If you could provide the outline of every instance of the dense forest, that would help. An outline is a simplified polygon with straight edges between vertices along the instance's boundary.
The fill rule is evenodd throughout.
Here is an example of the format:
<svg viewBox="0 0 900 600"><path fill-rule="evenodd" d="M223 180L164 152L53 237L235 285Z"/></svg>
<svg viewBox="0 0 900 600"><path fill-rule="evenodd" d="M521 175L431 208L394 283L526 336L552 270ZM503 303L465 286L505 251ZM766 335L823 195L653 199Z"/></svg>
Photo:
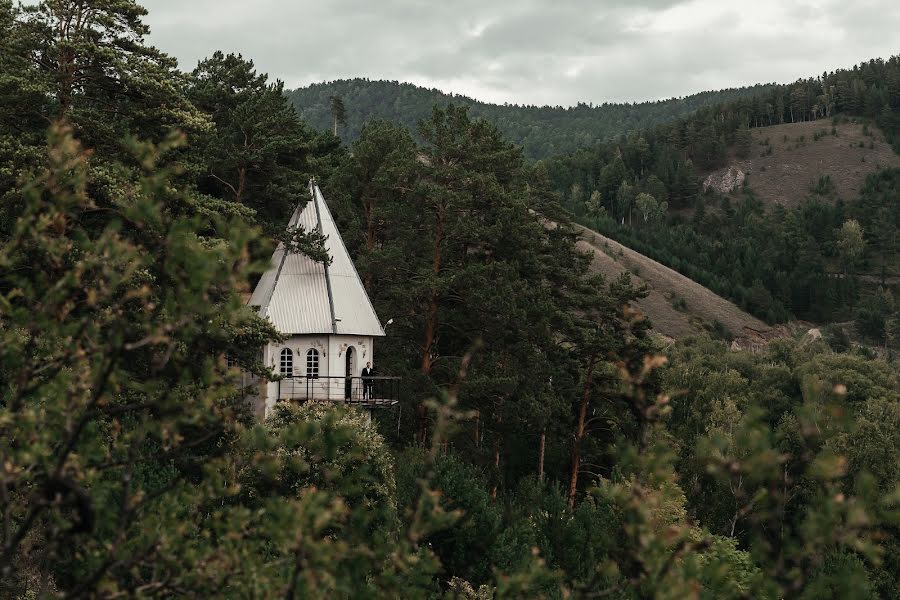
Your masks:
<svg viewBox="0 0 900 600"><path fill-rule="evenodd" d="M358 138L364 125L370 120L383 119L401 124L415 132L418 122L430 115L433 106L451 104L469 107L471 116L484 118L495 125L508 140L523 147L526 158L540 159L585 148L635 130L641 130L685 116L703 107L763 93L773 86L761 84L749 87L703 92L684 97L650 102L619 104L604 103L597 105L582 103L572 107L499 105L481 102L463 95L453 94L395 81L371 81L367 79L351 79L315 84L287 92L288 97L305 121L318 130L333 130L337 122L336 132L346 144ZM335 110L334 99L339 99L343 110Z"/></svg>
<svg viewBox="0 0 900 600"><path fill-rule="evenodd" d="M876 167L856 197L840 198L835 194L829 173L822 173L816 186L804 192L793 207L764 205L754 197L752 183L725 195L701 188L699 175L756 152L771 153L771 145L753 143L750 128L817 119L823 123L819 136L839 135L835 127L851 118L863 121L863 131L874 138L874 127L900 152L900 56L884 60L879 59L785 86L777 86L759 96L705 108L685 118L568 155L547 160L544 164L565 205L579 221L613 237L704 284L754 314L773 323L799 318L821 323L856 320L861 334L884 345L892 345L898 310L890 289L897 284L897 231L900 226L900 170ZM796 141L814 144L818 139Z"/></svg>
<svg viewBox="0 0 900 600"><path fill-rule="evenodd" d="M145 9L130 0L48 1L22 7L0 0L0 485L0 597L393 598L896 598L900 593L900 385L895 366L861 348L817 340L779 340L760 353L728 352L722 342L699 337L664 345L630 304L646 293L625 277L611 281L592 275L564 206L579 208L553 189L579 172L567 161L535 165L497 126L459 106L432 107L414 131L383 120L368 121L350 148L301 121L281 88L241 56L218 51L188 72L146 42ZM394 321L378 348L378 369L404 378L401 411L366 413L339 405L281 403L264 423L251 417L240 385L242 372L277 380L258 350L282 335L241 301L281 241L319 261L327 260L317 233L283 228L311 175L318 178L379 314ZM618 181L600 177L616 191L631 185L678 198L673 181L697 185L683 154L660 161L651 134L646 156L608 147ZM881 173L866 192L874 206L894 197L892 175ZM620 223L629 205L602 207ZM673 180L664 179L660 164L685 171Z"/></svg>

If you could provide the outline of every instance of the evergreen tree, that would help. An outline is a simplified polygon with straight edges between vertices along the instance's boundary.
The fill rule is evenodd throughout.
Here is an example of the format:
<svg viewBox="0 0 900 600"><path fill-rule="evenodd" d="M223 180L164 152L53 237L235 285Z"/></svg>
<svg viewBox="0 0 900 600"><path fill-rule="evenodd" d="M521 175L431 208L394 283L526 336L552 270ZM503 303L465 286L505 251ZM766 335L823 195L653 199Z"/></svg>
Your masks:
<svg viewBox="0 0 900 600"><path fill-rule="evenodd" d="M865 249L865 243L863 231L858 221L854 220L848 220L843 223L841 227L836 233L836 244L844 269L845 274L853 274L856 266L861 258Z"/></svg>
<svg viewBox="0 0 900 600"><path fill-rule="evenodd" d="M4 520L0 562L4 582L22 583L21 574L30 574L53 590L76 595L143 585L163 590L190 589L216 574L227 558L210 547L194 547L179 530L195 506L227 497L227 490L202 476L204 465L213 460L214 446L234 434L246 412L221 355L229 351L249 371L263 372L253 349L278 334L245 309L237 296L248 260L247 245L254 235L236 220L216 226L225 236L213 244L203 243L197 233L207 227L197 219L174 215L164 207L172 186L166 172L154 170L159 158L153 149L138 149L147 173L127 187L113 210L98 224L86 156L64 127L53 130L46 172L20 191L22 209L0 252L0 364L4 390L0 406L0 450L4 463L2 506ZM164 565L159 556L169 556L173 562Z"/></svg>
<svg viewBox="0 0 900 600"><path fill-rule="evenodd" d="M355 251L368 293L392 315L398 308L394 300L390 300L388 294L395 292L402 296L402 283L408 275L403 264L410 256L403 253L401 244L395 242L407 224L416 222L414 194L421 166L416 160L417 148L409 131L386 121L373 121L365 126L358 140L352 145L350 153L329 184L329 196L349 234L347 238L348 247Z"/></svg>
<svg viewBox="0 0 900 600"><path fill-rule="evenodd" d="M734 143L737 154L740 158L747 158L751 155L753 141L752 136L748 127L742 127L735 133L735 141Z"/></svg>
<svg viewBox="0 0 900 600"><path fill-rule="evenodd" d="M316 155L324 154L316 135L303 124L285 99L281 82L269 83L267 75L257 73L252 62L238 55L216 52L211 58L201 61L190 77L187 94L195 106L209 115L215 127L194 146L201 151L198 162L199 189L206 193L253 209L259 222L271 233L282 227L300 200L308 195L306 183L314 174L321 161Z"/></svg>
<svg viewBox="0 0 900 600"><path fill-rule="evenodd" d="M329 100L330 108L333 121L333 135L337 137L338 131L338 125L344 125L346 122L346 109L344 105L342 97L336 95L332 95Z"/></svg>
<svg viewBox="0 0 900 600"><path fill-rule="evenodd" d="M578 198L578 211L770 319L841 317L849 286L825 269L840 258L850 274L867 265L867 246L879 254L884 280L895 259L897 169L871 175L858 202L832 205L819 199L767 211L750 193L699 196L694 166L709 168L752 127L791 116L802 121L853 109L892 130L899 60L873 61L699 111L685 120L533 166L500 132L513 128L535 153L595 144L600 132L637 130L632 124L679 114L721 95L626 107L508 108L473 104L474 120L464 107L410 103L424 118L416 136L394 123L371 121L347 153L334 135L316 136L287 108L282 89L240 56L217 53L187 76L144 41L143 9L128 0L49 1L25 8L0 0L0 406L0 597L272 597L349 598L520 597L725 598L898 597L900 549L895 541L900 415L896 369L864 347L778 340L755 353L724 351L721 342L697 337L661 346L632 305L645 294L627 276L611 282L593 274L581 228L570 223L559 197ZM275 239L320 259L320 239L280 228L312 173L318 173L377 310L395 320L379 347L380 366L405 380L401 422L318 404L280 404L266 423L248 415L243 374L274 377L259 360L259 347L282 337L241 301L256 273L266 267ZM891 359L899 318L893 292L887 287L862 297L855 325ZM315 88L354 99L344 137L361 132L353 82ZM559 117L580 128L570 140L524 124ZM637 207L642 228L602 219L601 200L620 216ZM696 209L690 219L674 213L663 228L667 202ZM398 433L391 449L378 430ZM624 115L612 126L599 116Z"/></svg>
<svg viewBox="0 0 900 600"><path fill-rule="evenodd" d="M208 129L209 124L179 91L180 74L176 71L176 61L144 42L149 28L141 21L147 11L133 0L71 2L64 0L46 0L18 10L14 35L16 52L30 62L29 88L41 90L51 101L39 103L47 119L64 119L72 124L75 136L88 147L104 152L123 152L122 139L139 132L144 139L160 142L175 128L187 133L198 133Z"/></svg>

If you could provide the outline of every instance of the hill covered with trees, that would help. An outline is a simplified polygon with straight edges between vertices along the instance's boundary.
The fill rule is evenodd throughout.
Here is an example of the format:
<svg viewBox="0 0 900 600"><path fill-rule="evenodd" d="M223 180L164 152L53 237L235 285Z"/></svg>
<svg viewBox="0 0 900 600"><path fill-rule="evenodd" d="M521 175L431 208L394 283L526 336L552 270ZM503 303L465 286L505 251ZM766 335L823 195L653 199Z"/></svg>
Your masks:
<svg viewBox="0 0 900 600"><path fill-rule="evenodd" d="M777 341L760 353L728 352L722 342L702 336L663 346L633 306L646 292L627 277L603 278L592 272L545 165L534 165L494 125L455 106L434 107L415 132L386 121L369 121L348 152L331 134L319 134L300 119L278 86L242 57L218 51L187 73L145 40L144 9L131 0L48 1L24 6L0 0L0 495L0 597L21 598L514 598L895 598L899 596L900 384L895 366L867 352L817 340ZM377 368L404 379L400 411L366 415L351 407L281 402L263 423L249 415L242 374L279 379L258 349L282 336L240 298L269 263L275 241L324 262L320 235L283 226L310 175L316 174L378 312L395 320L378 346ZM647 187L658 164L608 151L615 167ZM895 189L890 174L878 174L866 192L876 207ZM840 247L855 257L859 232L849 226ZM654 197L635 202L651 223ZM787 222L791 234L809 232Z"/></svg>
<svg viewBox="0 0 900 600"><path fill-rule="evenodd" d="M689 117L543 162L564 204L582 222L694 279L771 324L797 318L823 323L857 320L859 332L884 345L892 345L897 311L891 290L897 283L898 174L896 152L900 150L900 57L894 56L774 88L761 95L701 109ZM760 167L730 193L702 189L703 178L713 170L758 163ZM781 167L794 165L791 173L800 180L785 181Z"/></svg>
<svg viewBox="0 0 900 600"><path fill-rule="evenodd" d="M685 116L702 107L762 93L772 86L762 84L748 87L703 92L680 98L649 102L595 105L580 103L575 107L502 105L486 103L464 96L394 81L351 79L316 84L286 92L288 97L303 119L318 131L332 130L335 124L333 98L339 98L344 108L342 123L336 130L344 143L350 143L358 137L365 122L376 119L390 120L415 131L419 121L431 115L432 106L452 104L468 107L472 117L482 117L495 125L508 140L523 147L526 157L536 159L572 152L635 130L641 130Z"/></svg>

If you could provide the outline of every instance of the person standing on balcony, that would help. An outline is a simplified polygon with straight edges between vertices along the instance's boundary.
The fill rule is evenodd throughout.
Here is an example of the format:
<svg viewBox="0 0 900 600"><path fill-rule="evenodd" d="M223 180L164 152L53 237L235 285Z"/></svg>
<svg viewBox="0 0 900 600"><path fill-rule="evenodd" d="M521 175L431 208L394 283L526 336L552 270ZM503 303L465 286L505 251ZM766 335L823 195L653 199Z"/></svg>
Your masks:
<svg viewBox="0 0 900 600"><path fill-rule="evenodd" d="M362 370L361 374L363 382L363 399L371 399L373 395L374 382L372 378L374 375L374 370L371 366L371 362L367 362L365 367Z"/></svg>

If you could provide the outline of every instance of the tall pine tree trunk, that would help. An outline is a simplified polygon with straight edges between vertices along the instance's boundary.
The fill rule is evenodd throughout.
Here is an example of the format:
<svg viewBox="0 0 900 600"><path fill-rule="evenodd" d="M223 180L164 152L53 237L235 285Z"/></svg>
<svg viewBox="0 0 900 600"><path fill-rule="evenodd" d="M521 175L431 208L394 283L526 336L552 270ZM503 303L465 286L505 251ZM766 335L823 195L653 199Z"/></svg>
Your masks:
<svg viewBox="0 0 900 600"><path fill-rule="evenodd" d="M481 433L480 429L480 411L476 410L475 413L474 441L475 449L480 448L480 437Z"/></svg>
<svg viewBox="0 0 900 600"><path fill-rule="evenodd" d="M433 359L432 354L434 347L437 331L437 318L439 306L439 300L437 290L431 289L425 311L425 328L422 352L421 371L423 375L430 378L433 365ZM444 235L444 205L438 204L437 210L433 248L433 257L432 272L436 279L439 275L442 265L442 246ZM427 437L427 410L424 404L420 401L416 408L418 419L417 441L420 445L424 445Z"/></svg>
<svg viewBox="0 0 900 600"><path fill-rule="evenodd" d="M578 482L578 478L581 462L581 448L585 432L586 418L588 406L590 402L591 390L595 365L595 358L591 355L587 368L581 404L579 410L579 414L575 432L572 450L571 469L568 496L568 502L570 510L574 509L574 506Z"/></svg>
<svg viewBox="0 0 900 600"><path fill-rule="evenodd" d="M235 202L242 203L244 194L246 187L246 180L247 170L245 166L241 166L239 170L238 175L238 185L237 189L235 193Z"/></svg>
<svg viewBox="0 0 900 600"><path fill-rule="evenodd" d="M421 366L421 373L430 378L433 365L432 352L435 340L437 325L438 299L433 293L426 307L425 322L425 333ZM427 409L424 402L420 401L416 407L416 413L418 418L417 443L424 445L426 441L428 425L427 420Z"/></svg>
<svg viewBox="0 0 900 600"><path fill-rule="evenodd" d="M67 47L73 36L78 34L81 29L81 25L86 7L76 5L53 9L56 13L56 42L62 48L59 52L56 65L59 81L56 93L59 109L58 117L64 120L70 112L75 85L77 55L71 47Z"/></svg>
<svg viewBox="0 0 900 600"><path fill-rule="evenodd" d="M493 453L495 473L494 481L492 485L490 494L492 499L496 500L498 488L497 482L499 478L500 456L502 437L498 434L494 441L493 448Z"/></svg>
<svg viewBox="0 0 900 600"><path fill-rule="evenodd" d="M539 440L538 474L539 482L543 483L544 479L544 469L545 451L546 435L546 431L544 428L541 432Z"/></svg>
<svg viewBox="0 0 900 600"><path fill-rule="evenodd" d="M374 215L375 209L374 204L374 200L370 199L363 202L367 222L366 237L366 247L369 254L373 251L376 243L376 224ZM370 266L365 276L364 284L367 291L371 296L373 283L373 277Z"/></svg>
<svg viewBox="0 0 900 600"><path fill-rule="evenodd" d="M503 440L501 427L502 423L502 408L504 403L505 397L501 396L498 400L495 412L496 416L496 422L495 427L496 435L493 444L493 455L495 472L494 481L491 490L491 498L496 500L498 487L498 482L500 478L501 449Z"/></svg>
<svg viewBox="0 0 900 600"><path fill-rule="evenodd" d="M65 119L70 111L72 95L74 86L74 65L75 57L73 52L67 50L60 53L58 61L58 69L60 77L59 86L57 90L57 100L59 104L59 119Z"/></svg>
<svg viewBox="0 0 900 600"><path fill-rule="evenodd" d="M366 244L367 250L371 252L374 249L376 241L376 222L374 214L375 212L375 201L370 199L365 201L364 208L367 221Z"/></svg>

